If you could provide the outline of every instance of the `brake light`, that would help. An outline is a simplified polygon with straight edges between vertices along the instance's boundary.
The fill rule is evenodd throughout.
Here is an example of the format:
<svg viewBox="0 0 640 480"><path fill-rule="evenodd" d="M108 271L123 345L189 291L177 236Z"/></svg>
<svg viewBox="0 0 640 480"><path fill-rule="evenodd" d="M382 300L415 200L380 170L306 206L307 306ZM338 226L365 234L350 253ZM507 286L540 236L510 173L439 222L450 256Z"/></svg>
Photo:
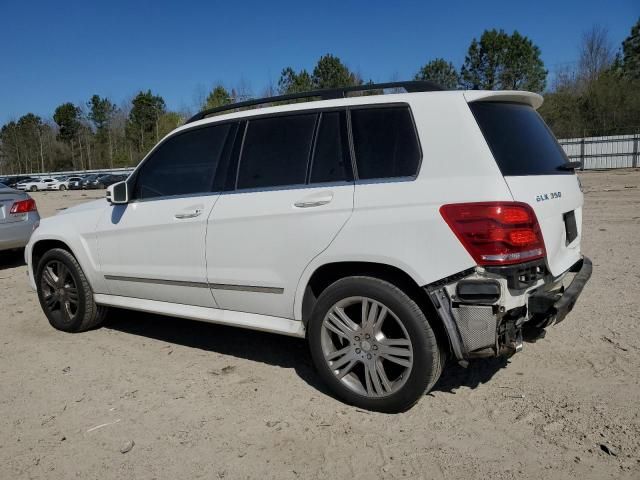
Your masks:
<svg viewBox="0 0 640 480"><path fill-rule="evenodd" d="M36 203L33 199L29 198L29 199L14 202L10 210L10 214L22 214L27 213L33 211L37 211Z"/></svg>
<svg viewBox="0 0 640 480"><path fill-rule="evenodd" d="M525 203L513 202L481 202L443 205L440 209L441 215L469 253L480 266L494 265L505 265L519 263L545 257L546 252L541 230L535 214L531 207Z"/></svg>

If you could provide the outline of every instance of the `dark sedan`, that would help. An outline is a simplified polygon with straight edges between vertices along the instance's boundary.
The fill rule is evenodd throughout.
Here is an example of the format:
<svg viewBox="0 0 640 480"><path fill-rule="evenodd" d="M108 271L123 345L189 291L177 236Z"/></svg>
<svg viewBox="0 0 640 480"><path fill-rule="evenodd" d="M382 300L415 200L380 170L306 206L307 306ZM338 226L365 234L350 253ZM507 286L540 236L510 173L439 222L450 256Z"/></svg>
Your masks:
<svg viewBox="0 0 640 480"><path fill-rule="evenodd" d="M127 175L115 174L105 174L97 177L88 182L86 182L84 188L89 189L104 189L113 184L126 180Z"/></svg>

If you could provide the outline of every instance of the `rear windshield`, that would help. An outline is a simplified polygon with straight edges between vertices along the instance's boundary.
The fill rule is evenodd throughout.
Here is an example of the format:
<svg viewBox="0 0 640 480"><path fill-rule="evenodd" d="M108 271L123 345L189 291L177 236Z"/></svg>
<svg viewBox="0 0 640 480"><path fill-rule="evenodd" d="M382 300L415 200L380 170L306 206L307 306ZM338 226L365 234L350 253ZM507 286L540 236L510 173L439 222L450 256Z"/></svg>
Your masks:
<svg viewBox="0 0 640 480"><path fill-rule="evenodd" d="M548 175L555 174L574 174L572 170L558 168L567 162L565 154L553 135L542 119L534 109L527 105L511 103L485 102L471 102L470 107L501 171L504 176Z"/></svg>

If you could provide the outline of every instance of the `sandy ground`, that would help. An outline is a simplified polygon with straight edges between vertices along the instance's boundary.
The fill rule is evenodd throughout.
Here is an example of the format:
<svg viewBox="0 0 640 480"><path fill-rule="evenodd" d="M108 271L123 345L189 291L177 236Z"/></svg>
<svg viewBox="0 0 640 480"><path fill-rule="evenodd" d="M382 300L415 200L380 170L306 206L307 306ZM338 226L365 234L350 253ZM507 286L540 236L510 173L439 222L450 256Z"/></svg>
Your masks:
<svg viewBox="0 0 640 480"><path fill-rule="evenodd" d="M318 478L352 479L401 478L519 478L640 478L640 171L588 172L581 175L586 192L584 252L594 260L594 274L573 313L537 344L526 344L523 352L508 360L475 361L467 370L450 364L436 388L409 412L398 415L374 414L346 406L329 396L313 369L303 341L279 336L150 315L113 311L105 328L72 336L51 329L27 284L26 269L18 255L0 255L0 478L271 478L275 479ZM33 194L44 217L104 192L52 192ZM119 451L130 440L136 443L127 454Z"/></svg>

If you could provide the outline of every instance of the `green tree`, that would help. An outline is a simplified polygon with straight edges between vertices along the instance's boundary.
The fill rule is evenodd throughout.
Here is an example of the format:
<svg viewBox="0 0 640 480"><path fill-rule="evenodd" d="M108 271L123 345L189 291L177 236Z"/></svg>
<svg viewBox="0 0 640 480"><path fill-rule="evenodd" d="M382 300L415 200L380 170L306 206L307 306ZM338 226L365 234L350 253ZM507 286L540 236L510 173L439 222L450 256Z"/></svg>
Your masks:
<svg viewBox="0 0 640 480"><path fill-rule="evenodd" d="M442 58L436 58L423 66L415 76L415 80L431 81L446 89L456 89L459 84L459 75L456 69L452 63L447 61Z"/></svg>
<svg viewBox="0 0 640 480"><path fill-rule="evenodd" d="M160 136L159 127L159 118L165 113L166 107L164 100L161 96L155 95L149 90L146 92L139 92L132 101L132 106L129 115L127 127L127 132L130 139L136 143L138 152L144 154L148 148L158 141Z"/></svg>
<svg viewBox="0 0 640 480"><path fill-rule="evenodd" d="M54 112L53 118L59 128L58 134L58 138L64 142L71 143L76 139L80 128L80 109L71 103L67 102L57 107Z"/></svg>
<svg viewBox="0 0 640 480"><path fill-rule="evenodd" d="M26 161L23 165L23 158L19 130L17 123L14 120L4 124L0 130L0 156L4 161L6 170L14 173L27 172Z"/></svg>
<svg viewBox="0 0 640 480"><path fill-rule="evenodd" d="M312 81L314 89L321 89L345 87L359 85L362 83L354 73L349 70L347 66L343 64L339 58L331 54L326 54L319 59L312 73Z"/></svg>
<svg viewBox="0 0 640 480"><path fill-rule="evenodd" d="M464 87L472 89L520 89L541 92L545 89L547 72L540 57L541 51L531 40L515 31L511 36L501 30L484 30L479 41L474 38L471 43L461 71L462 82Z"/></svg>
<svg viewBox="0 0 640 480"><path fill-rule="evenodd" d="M107 98L102 98L95 93L87 103L87 107L89 110L87 117L93 123L98 133L105 131L108 127L112 117L116 110L116 106Z"/></svg>
<svg viewBox="0 0 640 480"><path fill-rule="evenodd" d="M19 131L19 135L26 151L29 165L29 170L34 171L34 164L38 167L41 172L45 172L44 151L44 144L43 137L46 126L40 117L32 113L28 113L20 118L17 123L17 127Z"/></svg>
<svg viewBox="0 0 640 480"><path fill-rule="evenodd" d="M58 139L70 146L71 152L71 163L75 166L75 159L76 143L79 138L79 134L81 126L80 120L81 112L79 108L71 103L67 102L57 107L54 112L53 118L58 126ZM82 161L82 152L80 144L78 143L80 154L80 167L83 168Z"/></svg>
<svg viewBox="0 0 640 480"><path fill-rule="evenodd" d="M632 28L630 35L623 41L622 46L623 55L622 64L622 71L625 76L634 79L640 79L640 18Z"/></svg>
<svg viewBox="0 0 640 480"><path fill-rule="evenodd" d="M304 69L297 73L289 66L282 71L278 84L278 92L281 94L291 94L312 91L314 87L312 79L308 72Z"/></svg>
<svg viewBox="0 0 640 480"><path fill-rule="evenodd" d="M208 95L202 108L203 109L209 109L227 105L233 102L230 93L221 85L216 85Z"/></svg>
<svg viewBox="0 0 640 480"><path fill-rule="evenodd" d="M111 124L117 108L108 98L102 98L98 95L93 95L87 103L88 112L87 117L92 123L96 130L95 140L96 144L97 156L105 166L107 162L103 159L107 156L109 167L113 168L113 150L114 150Z"/></svg>

